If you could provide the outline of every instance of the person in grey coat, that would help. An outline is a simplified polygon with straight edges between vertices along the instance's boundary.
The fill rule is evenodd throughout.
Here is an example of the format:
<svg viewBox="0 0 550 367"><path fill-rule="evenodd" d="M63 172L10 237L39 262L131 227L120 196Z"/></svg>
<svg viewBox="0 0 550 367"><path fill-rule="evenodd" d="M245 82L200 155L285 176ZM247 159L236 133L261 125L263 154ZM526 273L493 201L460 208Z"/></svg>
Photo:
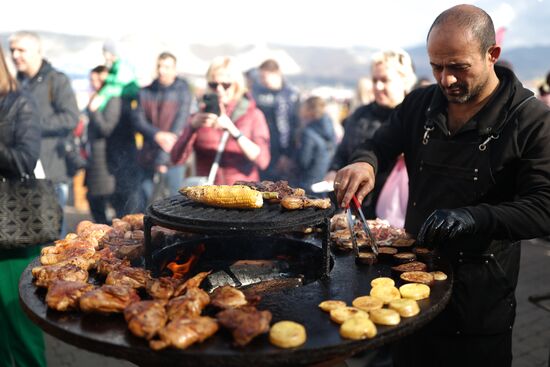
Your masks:
<svg viewBox="0 0 550 367"><path fill-rule="evenodd" d="M45 177L51 179L55 185L60 205L64 208L68 195L69 183L71 178L68 174L65 158L65 141L77 124L79 117L79 112L74 92L67 76L53 68L51 64L43 58L40 38L35 32L19 31L9 36L9 45L13 62L17 71L17 79L23 91L28 91L35 101L40 120L42 132L40 162L44 169ZM65 232L65 225L63 225L62 236Z"/></svg>

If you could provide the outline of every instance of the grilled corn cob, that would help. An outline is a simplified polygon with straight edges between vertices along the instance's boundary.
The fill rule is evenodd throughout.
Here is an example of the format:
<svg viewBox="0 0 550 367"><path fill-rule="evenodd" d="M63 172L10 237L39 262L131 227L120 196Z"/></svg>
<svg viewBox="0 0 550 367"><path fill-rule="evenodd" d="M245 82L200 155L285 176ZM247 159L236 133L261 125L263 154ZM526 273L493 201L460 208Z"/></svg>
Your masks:
<svg viewBox="0 0 550 367"><path fill-rule="evenodd" d="M263 200L262 193L243 185L206 185L204 186L192 186L181 189L180 192L192 200L198 202L208 205L217 207L241 209L246 209L261 208L263 204Z"/></svg>

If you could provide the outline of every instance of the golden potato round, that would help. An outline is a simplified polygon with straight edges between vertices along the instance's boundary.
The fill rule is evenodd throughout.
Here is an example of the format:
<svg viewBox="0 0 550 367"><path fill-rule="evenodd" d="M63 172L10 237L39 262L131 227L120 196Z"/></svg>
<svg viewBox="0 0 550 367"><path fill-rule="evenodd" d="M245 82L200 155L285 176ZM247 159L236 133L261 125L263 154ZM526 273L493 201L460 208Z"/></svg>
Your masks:
<svg viewBox="0 0 550 367"><path fill-rule="evenodd" d="M355 298L352 303L353 306L364 311L368 312L374 309L378 309L383 307L383 301L378 298L370 296L362 296Z"/></svg>
<svg viewBox="0 0 550 367"><path fill-rule="evenodd" d="M324 311L329 312L334 309L342 307L346 307L346 303L344 301L338 300L328 300L321 302L318 306Z"/></svg>
<svg viewBox="0 0 550 367"><path fill-rule="evenodd" d="M406 298L415 300L419 300L424 299L429 297L430 293L430 287L424 284L416 283L407 283L409 284L402 285L399 290L403 298Z"/></svg>
<svg viewBox="0 0 550 367"><path fill-rule="evenodd" d="M389 303L389 308L394 310L398 312L401 317L411 317L416 315L421 311L416 300L404 298L400 299L394 300Z"/></svg>
<svg viewBox="0 0 550 367"><path fill-rule="evenodd" d="M369 312L372 321L376 324L383 325L396 325L400 323L400 316L398 312L392 309L379 309Z"/></svg>
<svg viewBox="0 0 550 367"><path fill-rule="evenodd" d="M373 287L378 286L380 285L393 287L394 285L395 287L395 282L392 278L386 277L380 277L372 280L370 284L372 288Z"/></svg>
<svg viewBox="0 0 550 367"><path fill-rule="evenodd" d="M279 321L271 326L269 333L269 339L272 344L278 347L283 348L292 348L297 347L305 343L306 339L307 339L306 330L304 326L300 324L293 321Z"/></svg>
<svg viewBox="0 0 550 367"><path fill-rule="evenodd" d="M370 292L370 296L380 299L385 304L386 304L395 299L401 298L401 295L399 291L396 287L392 286L379 285L372 288Z"/></svg>
<svg viewBox="0 0 550 367"><path fill-rule="evenodd" d="M431 273L436 281L442 281L447 279L447 275L444 272L440 271L433 271Z"/></svg>
<svg viewBox="0 0 550 367"><path fill-rule="evenodd" d="M353 307L349 307L345 306L347 307L342 307L334 309L330 311L330 316L331 320L339 324L341 324L350 318L356 316L368 318L368 313L357 308Z"/></svg>
<svg viewBox="0 0 550 367"><path fill-rule="evenodd" d="M376 337L377 331L375 324L367 318L363 317L351 317L342 324L340 328L340 334L344 339L359 340Z"/></svg>

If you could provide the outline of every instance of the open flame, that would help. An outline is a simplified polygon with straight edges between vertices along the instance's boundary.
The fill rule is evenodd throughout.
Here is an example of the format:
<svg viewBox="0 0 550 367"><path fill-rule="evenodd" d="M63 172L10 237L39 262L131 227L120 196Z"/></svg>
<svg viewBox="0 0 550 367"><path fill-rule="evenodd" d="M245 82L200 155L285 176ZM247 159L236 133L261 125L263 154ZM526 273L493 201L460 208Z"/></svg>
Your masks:
<svg viewBox="0 0 550 367"><path fill-rule="evenodd" d="M198 260L200 256L205 250L205 245L202 243L195 247L193 251L187 259L182 263L180 263L185 256L180 255L176 257L175 261L171 262L166 267L171 270L173 274L172 277L176 279L180 279L184 278L186 274L188 274L194 265Z"/></svg>

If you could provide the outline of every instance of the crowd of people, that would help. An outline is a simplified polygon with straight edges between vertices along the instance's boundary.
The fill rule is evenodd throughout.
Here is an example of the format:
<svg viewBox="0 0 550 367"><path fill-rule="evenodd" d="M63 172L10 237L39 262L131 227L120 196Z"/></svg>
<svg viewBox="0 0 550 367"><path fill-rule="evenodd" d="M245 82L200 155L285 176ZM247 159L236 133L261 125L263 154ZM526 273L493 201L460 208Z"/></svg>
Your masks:
<svg viewBox="0 0 550 367"><path fill-rule="evenodd" d="M431 327L422 330L424 346L405 338L397 347L395 365L404 366L411 360L430 366L447 360L461 347L474 352L456 358L467 366L476 357L490 365L510 366L513 316L513 293L517 278L518 240L548 234L550 187L548 173L550 131L540 123L550 124L550 103L550 72L538 90L539 102L534 102L508 67L494 66L500 54L489 15L474 6L456 6L441 14L431 27L427 42L435 83L418 83L411 57L401 49L382 50L373 55L367 77L357 82L361 92L343 121L333 121L322 98L297 89L286 80L276 60L269 59L244 74L233 57L214 57L205 73L206 89L199 95L185 78L178 76L177 59L171 52L162 52L157 59L156 77L150 85L140 86L128 61L121 58L116 42L106 41L103 48L105 64L92 67L89 73L91 93L86 109L87 123L83 149L86 154L85 181L91 214L95 222L109 224L115 216L144 211L153 200L175 194L184 183L232 184L236 181L285 180L313 195L325 195L314 189L316 183L325 181L336 190L338 202L345 206L355 193L361 199L368 218L385 218L432 246L443 246L455 260L467 251L481 257L490 252L498 269L500 260L511 267L501 282L510 285L479 296L479 302L469 306L462 303L464 294L454 291L451 305ZM11 76L0 49L0 108L5 117L5 102L12 94L21 112L14 121L15 133L5 133L0 143L0 175L10 177L14 155L21 155L28 170L54 181L60 205L65 207L72 174L67 165L64 147L81 118L69 78L53 67L44 57L38 34L22 30L9 37L10 54L17 73ZM0 328L0 360L23 366L45 366L43 342L39 332L13 303L18 284L2 276L0 313L5 321ZM491 289L495 281L485 275L494 269L483 269L472 263L468 271L480 272L474 281L456 264L457 290ZM0 250L2 268L9 265L14 279L39 250L33 247L21 254ZM472 321L498 308L500 317L476 325ZM194 162L193 178L185 167ZM488 154L494 149L503 153L497 158ZM334 127L343 124L343 138ZM8 134L21 141L6 141ZM520 108L526 100L527 111Z"/></svg>

